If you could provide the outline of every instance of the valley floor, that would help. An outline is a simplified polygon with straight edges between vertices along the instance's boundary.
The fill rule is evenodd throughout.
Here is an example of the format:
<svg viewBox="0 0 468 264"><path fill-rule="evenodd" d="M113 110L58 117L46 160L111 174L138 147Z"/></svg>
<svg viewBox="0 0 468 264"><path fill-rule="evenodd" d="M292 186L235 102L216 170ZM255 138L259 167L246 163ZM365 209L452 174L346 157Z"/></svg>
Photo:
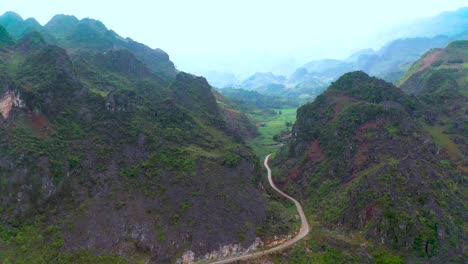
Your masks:
<svg viewBox="0 0 468 264"><path fill-rule="evenodd" d="M259 135L247 143L253 148L255 154L259 157L264 157L269 153L273 153L282 146L281 139L282 136L289 134L296 119L296 108L286 108L284 109L271 109L270 111L263 109L259 109L248 113L248 116L257 127ZM278 136L280 141L273 140L274 135ZM288 127L287 123L292 125Z"/></svg>

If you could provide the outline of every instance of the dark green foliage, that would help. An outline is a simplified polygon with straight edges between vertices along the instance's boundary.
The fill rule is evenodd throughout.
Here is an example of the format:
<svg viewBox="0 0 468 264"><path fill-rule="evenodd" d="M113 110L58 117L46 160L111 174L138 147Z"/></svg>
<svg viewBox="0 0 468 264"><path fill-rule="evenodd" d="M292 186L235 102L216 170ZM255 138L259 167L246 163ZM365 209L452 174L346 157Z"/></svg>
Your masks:
<svg viewBox="0 0 468 264"><path fill-rule="evenodd" d="M238 166L242 159L239 155L232 153L227 153L229 154L225 155L223 163L224 164L230 167L234 168Z"/></svg>
<svg viewBox="0 0 468 264"><path fill-rule="evenodd" d="M161 225L157 224L156 224L154 228L155 228L156 236L156 238L158 242L162 242L166 240L166 235L164 229Z"/></svg>
<svg viewBox="0 0 468 264"><path fill-rule="evenodd" d="M389 255L387 252L383 251L378 251L373 254L373 256L377 264L401 264L406 263L400 257L393 255Z"/></svg>
<svg viewBox="0 0 468 264"><path fill-rule="evenodd" d="M35 50L38 50L42 48L46 45L46 42L43 37L40 33L36 31L31 31L33 32L28 33L21 38L18 43L18 46L23 52Z"/></svg>
<svg viewBox="0 0 468 264"><path fill-rule="evenodd" d="M427 130L433 135L439 145L452 156L454 162L466 167L461 160L466 152L466 123L467 97L468 82L466 78L468 74L468 64L463 62L468 61L468 41L455 41L450 44L444 49L435 50L430 52L412 66L407 73L404 79L400 81L402 90L412 94L425 104L426 113L425 118ZM426 61L435 60L442 63L438 64L424 65Z"/></svg>
<svg viewBox="0 0 468 264"><path fill-rule="evenodd" d="M86 250L80 250L72 252L62 252L64 245L64 240L60 231L57 226L41 226L45 232L42 232L38 227L32 226L24 226L9 233L0 227L0 256L2 263L23 263L27 264L40 263L52 263L63 264L80 263L84 264L89 263L105 264L122 263L128 263L127 261L116 256L96 256L92 251Z"/></svg>
<svg viewBox="0 0 468 264"><path fill-rule="evenodd" d="M220 89L219 92L228 98L232 104L245 111L249 110L245 108L251 108L255 107L269 109L273 108L276 109L298 107L300 103L296 100L288 98L270 96L261 94L255 91L251 91L240 89Z"/></svg>
<svg viewBox="0 0 468 264"><path fill-rule="evenodd" d="M1 47L14 44L14 42L13 40L7 31L4 27L0 25L0 47Z"/></svg>
<svg viewBox="0 0 468 264"><path fill-rule="evenodd" d="M330 86L328 90L314 101L299 108L296 123L293 130L294 138L273 162L284 178L290 192L302 198L311 215L320 222L320 226L339 232L344 228L350 232L360 232L371 245L384 242L386 253L378 252L372 254L378 263L403 263L404 259L419 258L428 258L446 261L456 259L461 251L460 245L452 241L459 240L462 228L460 214L464 208L458 188L447 187L457 185L452 175L457 175L461 173L441 155L437 155L435 143L419 122L418 115L427 109L425 103L403 93L392 85L368 76L361 72L346 74ZM449 82L449 78L435 84L437 89ZM392 251L403 254L401 258L393 255ZM297 179L291 185L291 179ZM441 236L442 231L447 235Z"/></svg>
<svg viewBox="0 0 468 264"><path fill-rule="evenodd" d="M286 206L292 207L292 204L283 204L273 199L269 204L267 211L267 216L261 226L257 228L256 232L258 236L269 239L273 236L284 235L290 234L295 227L296 222L293 215L289 212Z"/></svg>
<svg viewBox="0 0 468 264"><path fill-rule="evenodd" d="M58 16L48 27L63 48L46 44L40 33L34 32L26 34L13 49L6 48L1 55L1 98L8 90L22 99L5 120L0 116L0 227L0 262L5 263L73 263L126 263L122 259L105 256L118 251L134 263L134 257L157 263L170 261L190 248L192 243L205 246L198 248L197 254L203 254L219 247L220 241L244 242L249 243L254 240L256 227L263 221L266 202L255 182L259 170L251 150L227 128L210 87L205 79L181 72L177 76L172 63L164 52L152 49L128 39L124 41L98 21L86 19L81 22L72 17ZM34 222L35 217L55 226L53 232ZM183 231L190 235L190 241L180 240L179 234ZM131 236L135 232L151 239L140 240ZM223 230L228 226L227 232L211 234L210 229ZM93 251L74 249L87 247L92 243ZM209 213L216 217L207 219L203 217ZM226 221L217 221L221 216ZM253 223L245 227L244 222Z"/></svg>

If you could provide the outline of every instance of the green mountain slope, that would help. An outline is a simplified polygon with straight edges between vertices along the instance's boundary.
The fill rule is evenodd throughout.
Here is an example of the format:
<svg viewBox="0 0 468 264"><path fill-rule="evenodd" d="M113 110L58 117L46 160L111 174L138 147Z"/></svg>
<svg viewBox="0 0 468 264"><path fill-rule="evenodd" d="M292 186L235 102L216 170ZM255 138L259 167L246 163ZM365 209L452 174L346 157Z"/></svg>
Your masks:
<svg viewBox="0 0 468 264"><path fill-rule="evenodd" d="M468 153L467 129L468 123L466 116L468 101L468 59L468 41L458 41L450 43L445 49L437 49L429 52L413 65L410 69L400 81L400 88L406 92L417 97L427 105L427 112L425 120L425 127L437 140L442 150L450 155L460 168L464 169L465 173L468 171L468 162L465 157Z"/></svg>
<svg viewBox="0 0 468 264"><path fill-rule="evenodd" d="M59 45L67 49L73 58L80 57L80 52L104 52L113 49L126 49L132 52L138 59L144 63L154 72L164 75L168 78L173 79L177 73L173 63L169 60L169 56L163 51L159 49L152 49L143 44L136 42L129 38L124 39L113 31L108 29L103 23L97 20L87 18L80 20L73 16L60 15L56 15L44 26L44 30L55 38Z"/></svg>
<svg viewBox="0 0 468 264"><path fill-rule="evenodd" d="M50 31L62 47L47 44L39 32L31 32L14 43L0 27L0 35L11 44L0 50L0 263L37 263L38 258L43 263L106 263L145 262L164 263L175 262L184 252L191 251L198 257L229 244L240 243L245 247L250 246L258 235L258 228L265 224L267 213L267 201L258 183L259 167L253 153L226 124L209 85L205 79L176 71L166 54L130 40L122 40L98 21L91 20L77 21L72 18L62 31L59 23ZM68 31L69 25L76 26L76 31Z"/></svg>
<svg viewBox="0 0 468 264"><path fill-rule="evenodd" d="M355 263L369 262L402 261L413 263L428 261L435 263L446 263L450 260L460 262L463 257L463 220L465 208L462 183L463 172L447 153L439 151L437 140L425 128L421 120L425 114L425 104L382 80L371 78L361 71L343 75L312 103L304 105L298 109L297 120L293 130L294 138L274 160L275 169L284 189L300 197L316 227L319 231L311 236L305 246L312 250L304 252L294 251L290 255L298 258L315 257L317 253L343 252L339 257Z"/></svg>
<svg viewBox="0 0 468 264"><path fill-rule="evenodd" d="M14 44L14 42L12 38L8 32L4 27L0 25L0 47L2 47L8 45Z"/></svg>

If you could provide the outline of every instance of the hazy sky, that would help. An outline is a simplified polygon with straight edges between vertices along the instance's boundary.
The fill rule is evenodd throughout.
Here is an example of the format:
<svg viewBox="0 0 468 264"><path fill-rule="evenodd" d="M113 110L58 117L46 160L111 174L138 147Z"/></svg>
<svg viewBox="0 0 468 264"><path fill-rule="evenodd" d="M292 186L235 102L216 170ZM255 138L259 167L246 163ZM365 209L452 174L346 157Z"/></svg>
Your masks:
<svg viewBox="0 0 468 264"><path fill-rule="evenodd" d="M370 46L377 47L387 40L376 41L371 38L390 26L418 18L432 16L444 11L451 11L463 6L468 6L468 0L151 0L115 0L111 1L99 0L82 0L78 1L52 0L33 1L29 0L2 1L0 11L15 11L24 18L35 17L41 24L45 24L54 14L67 14L74 15L81 19L87 17L98 19L122 36L131 38L155 48L160 48L166 51L179 69L198 73L204 70L231 71L243 76L256 71L278 71L282 68L292 68L313 59L346 57L352 51Z"/></svg>

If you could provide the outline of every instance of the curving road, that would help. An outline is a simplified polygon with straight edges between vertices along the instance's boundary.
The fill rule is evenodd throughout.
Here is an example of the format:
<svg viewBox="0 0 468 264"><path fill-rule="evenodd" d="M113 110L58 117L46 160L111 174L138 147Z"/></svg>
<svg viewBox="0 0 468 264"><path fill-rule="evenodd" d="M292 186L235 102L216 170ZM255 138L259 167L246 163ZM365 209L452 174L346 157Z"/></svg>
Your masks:
<svg viewBox="0 0 468 264"><path fill-rule="evenodd" d="M268 164L269 159L271 155L270 153L265 159L264 164L268 172L268 179L271 186L276 191L280 194L293 202L294 202L301 219L301 226L300 231L294 238L283 243L275 247L271 248L267 250L257 252L245 255L217 261L211 262L213 264L223 264L230 263L238 261L244 261L253 259L281 251L293 245L306 236L309 232L309 226L305 215L301 205L298 201L286 194L276 187L272 179L272 175L271 170Z"/></svg>

